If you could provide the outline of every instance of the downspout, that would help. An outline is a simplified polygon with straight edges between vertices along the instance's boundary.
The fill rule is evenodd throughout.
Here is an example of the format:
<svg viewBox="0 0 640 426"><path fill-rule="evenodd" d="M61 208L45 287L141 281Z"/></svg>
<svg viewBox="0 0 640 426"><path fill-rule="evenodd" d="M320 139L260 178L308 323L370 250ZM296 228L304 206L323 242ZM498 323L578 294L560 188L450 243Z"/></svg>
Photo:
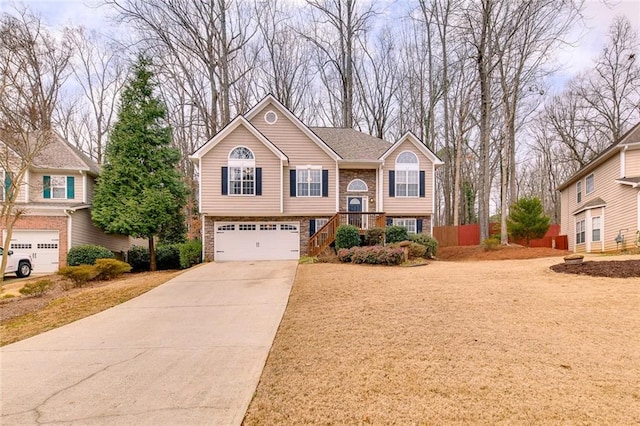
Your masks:
<svg viewBox="0 0 640 426"><path fill-rule="evenodd" d="M63 211L68 218L67 225L67 253L72 247L72 241L73 243L72 236L72 214L76 211L72 209L64 209ZM60 257L59 259L59 265L63 265L60 261ZM65 265L63 266L67 266L65 260Z"/></svg>

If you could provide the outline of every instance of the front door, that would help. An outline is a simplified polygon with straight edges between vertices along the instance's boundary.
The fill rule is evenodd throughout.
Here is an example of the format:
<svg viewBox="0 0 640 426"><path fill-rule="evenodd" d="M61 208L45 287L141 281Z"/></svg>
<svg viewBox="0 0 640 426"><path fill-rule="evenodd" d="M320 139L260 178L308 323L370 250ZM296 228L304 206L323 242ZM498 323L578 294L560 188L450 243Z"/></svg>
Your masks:
<svg viewBox="0 0 640 426"><path fill-rule="evenodd" d="M356 226L361 229L366 229L366 215L360 214L355 213L360 211L360 213L365 211L365 197L347 197L347 208L348 212L354 212L354 214L349 214L349 224Z"/></svg>

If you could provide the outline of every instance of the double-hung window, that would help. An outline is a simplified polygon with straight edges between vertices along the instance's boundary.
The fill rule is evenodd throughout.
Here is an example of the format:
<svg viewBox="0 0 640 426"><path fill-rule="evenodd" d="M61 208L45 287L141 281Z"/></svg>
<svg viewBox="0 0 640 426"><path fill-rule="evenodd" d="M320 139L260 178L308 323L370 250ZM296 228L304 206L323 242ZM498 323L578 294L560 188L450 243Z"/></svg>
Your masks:
<svg viewBox="0 0 640 426"><path fill-rule="evenodd" d="M600 218L601 217L597 216L592 218L592 242L599 242L601 239L601 231Z"/></svg>
<svg viewBox="0 0 640 426"><path fill-rule="evenodd" d="M417 156L413 153L408 151L404 151L396 157L395 172L395 197L419 197L419 179L420 175L419 170L419 165Z"/></svg>
<svg viewBox="0 0 640 426"><path fill-rule="evenodd" d="M51 176L50 182L51 194L51 199L67 199L67 176Z"/></svg>
<svg viewBox="0 0 640 426"><path fill-rule="evenodd" d="M576 222L576 244L581 244L585 243L585 220L581 220Z"/></svg>
<svg viewBox="0 0 640 426"><path fill-rule="evenodd" d="M582 182L580 181L579 180L576 184L576 201L577 203L581 203L582 199Z"/></svg>
<svg viewBox="0 0 640 426"><path fill-rule="evenodd" d="M306 168L296 168L296 177L297 197L322 197L322 171L321 167L310 167Z"/></svg>
<svg viewBox="0 0 640 426"><path fill-rule="evenodd" d="M229 155L228 164L229 169L228 182L229 195L256 195L256 175L255 158L252 151L245 147L237 147L231 151Z"/></svg>
<svg viewBox="0 0 640 426"><path fill-rule="evenodd" d="M588 194L592 193L594 190L594 174L591 174L587 176L585 180L585 193Z"/></svg>
<svg viewBox="0 0 640 426"><path fill-rule="evenodd" d="M396 226L406 227L408 233L417 233L417 220L414 218L394 218L393 221L393 225Z"/></svg>

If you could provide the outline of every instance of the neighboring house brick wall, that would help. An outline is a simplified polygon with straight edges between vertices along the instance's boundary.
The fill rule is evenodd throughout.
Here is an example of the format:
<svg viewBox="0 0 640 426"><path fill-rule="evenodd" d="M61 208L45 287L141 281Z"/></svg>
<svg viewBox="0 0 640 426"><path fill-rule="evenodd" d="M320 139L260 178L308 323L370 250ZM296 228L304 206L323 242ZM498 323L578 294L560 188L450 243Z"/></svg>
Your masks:
<svg viewBox="0 0 640 426"><path fill-rule="evenodd" d="M13 228L13 233L17 230L57 230L59 233L59 267L63 267L66 266L67 253L69 248L67 244L68 240L67 224L68 216L21 216L16 222ZM1 236L4 229L4 227L0 227L0 234ZM35 270L37 273L37 260L35 266Z"/></svg>
<svg viewBox="0 0 640 426"><path fill-rule="evenodd" d="M339 200L339 211L348 211L347 197L354 197L366 196L368 199L367 211L376 211L376 195L377 191L376 180L376 170L360 169L340 169L339 186L340 193ZM364 181L368 188L368 192L347 192L347 188L350 182L355 179L360 179Z"/></svg>

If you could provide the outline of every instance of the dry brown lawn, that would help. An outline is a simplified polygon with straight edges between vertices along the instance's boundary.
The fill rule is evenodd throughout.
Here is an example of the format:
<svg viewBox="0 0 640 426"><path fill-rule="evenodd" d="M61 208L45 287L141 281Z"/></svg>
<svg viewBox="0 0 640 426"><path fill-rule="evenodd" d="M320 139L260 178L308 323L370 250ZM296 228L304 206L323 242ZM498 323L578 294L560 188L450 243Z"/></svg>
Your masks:
<svg viewBox="0 0 640 426"><path fill-rule="evenodd" d="M640 424L640 279L597 278L555 273L548 267L562 261L559 257L542 259L464 262L433 262L426 266L408 268L326 264L300 265L290 300L259 385L245 418L245 424L454 424Z"/></svg>

